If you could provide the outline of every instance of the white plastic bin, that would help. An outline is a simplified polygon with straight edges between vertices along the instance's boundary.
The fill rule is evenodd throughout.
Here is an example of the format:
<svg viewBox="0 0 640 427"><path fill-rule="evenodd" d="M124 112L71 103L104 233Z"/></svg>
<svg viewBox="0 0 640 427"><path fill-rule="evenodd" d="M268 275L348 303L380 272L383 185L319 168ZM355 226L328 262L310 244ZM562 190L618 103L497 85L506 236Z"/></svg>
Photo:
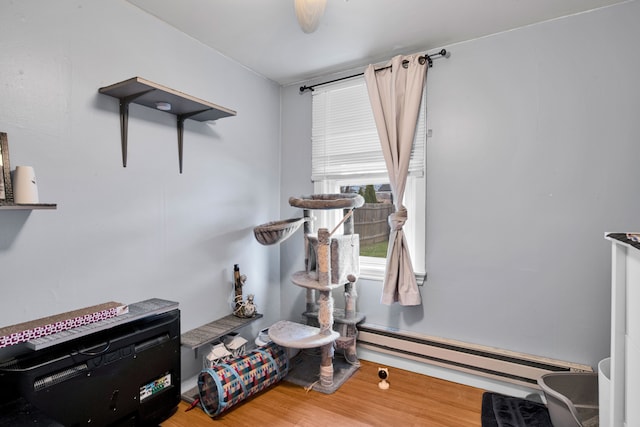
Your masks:
<svg viewBox="0 0 640 427"><path fill-rule="evenodd" d="M610 387L611 383L610 378L610 366L611 358L609 357L602 360L598 363L598 377L599 399L599 427L609 427L610 401Z"/></svg>

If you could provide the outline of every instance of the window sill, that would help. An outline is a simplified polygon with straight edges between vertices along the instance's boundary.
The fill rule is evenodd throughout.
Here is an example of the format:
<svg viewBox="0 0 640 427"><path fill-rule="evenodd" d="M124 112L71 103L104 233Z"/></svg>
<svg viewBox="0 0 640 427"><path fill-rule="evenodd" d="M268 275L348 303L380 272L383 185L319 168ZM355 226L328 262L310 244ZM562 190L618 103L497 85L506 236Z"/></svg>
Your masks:
<svg viewBox="0 0 640 427"><path fill-rule="evenodd" d="M360 270L360 279L373 280L382 282L384 280L385 272L385 265L372 265L368 263L361 263ZM427 274L414 272L418 286L423 286L427 278Z"/></svg>
<svg viewBox="0 0 640 427"><path fill-rule="evenodd" d="M360 278L363 279L381 281L381 283L384 279L385 271L385 265L364 265L361 261L360 270Z"/></svg>

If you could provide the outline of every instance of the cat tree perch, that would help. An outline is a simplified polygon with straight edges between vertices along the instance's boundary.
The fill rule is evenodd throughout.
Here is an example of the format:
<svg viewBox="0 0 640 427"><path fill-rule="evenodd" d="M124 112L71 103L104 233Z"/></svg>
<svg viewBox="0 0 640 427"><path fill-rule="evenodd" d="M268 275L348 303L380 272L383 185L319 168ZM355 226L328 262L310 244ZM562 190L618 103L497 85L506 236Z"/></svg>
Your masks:
<svg viewBox="0 0 640 427"><path fill-rule="evenodd" d="M365 316L356 312L357 293L355 284L359 273L359 237L354 231L352 211L365 203L361 195L354 194L319 194L297 198L292 197L288 200L291 206L303 209L303 218L273 222L254 228L256 239L263 244L273 244L282 242L292 235L300 226L304 225L305 270L294 273L291 278L294 284L306 289L306 311L302 314L306 319L306 325L284 320L269 327L269 336L274 342L285 347L303 349L319 349L319 354L304 352L287 377L288 381L326 393L332 393L349 378L359 365L356 353L357 324L364 321ZM343 209L344 217L331 232L325 228L318 229L316 234L312 232L311 210L330 210ZM334 308L332 290L345 286L345 309ZM334 349L343 350L345 362L334 360ZM340 235L334 234L342 223L345 231Z"/></svg>

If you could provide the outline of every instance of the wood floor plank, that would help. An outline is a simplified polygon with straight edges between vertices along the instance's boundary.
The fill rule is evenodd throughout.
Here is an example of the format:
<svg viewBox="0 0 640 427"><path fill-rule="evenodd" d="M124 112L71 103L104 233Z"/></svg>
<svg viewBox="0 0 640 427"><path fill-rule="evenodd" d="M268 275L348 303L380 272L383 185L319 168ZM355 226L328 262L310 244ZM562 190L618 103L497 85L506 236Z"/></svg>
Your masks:
<svg viewBox="0 0 640 427"><path fill-rule="evenodd" d="M253 427L257 426L290 427L342 426L357 427L398 425L407 426L452 427L481 427L480 416L483 390L399 369L390 368L389 390L382 390L378 387L377 364L362 360L361 368L333 394L325 394L314 391L305 391L303 387L283 381L235 406L215 419L210 418L199 407L185 413L188 405L183 401L174 415L163 423L162 427L209 427L216 426Z"/></svg>

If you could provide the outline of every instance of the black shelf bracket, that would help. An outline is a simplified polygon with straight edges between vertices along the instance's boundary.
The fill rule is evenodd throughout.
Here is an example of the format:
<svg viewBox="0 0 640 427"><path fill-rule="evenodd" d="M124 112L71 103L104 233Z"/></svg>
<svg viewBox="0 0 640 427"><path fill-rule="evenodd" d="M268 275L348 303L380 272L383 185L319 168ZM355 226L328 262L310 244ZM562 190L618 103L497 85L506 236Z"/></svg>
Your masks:
<svg viewBox="0 0 640 427"><path fill-rule="evenodd" d="M120 116L121 138L122 155L122 159L123 167L127 166L128 137L128 126L129 104L138 98L146 94L155 90L154 88L149 90L143 91L135 94L126 96L119 98Z"/></svg>
<svg viewBox="0 0 640 427"><path fill-rule="evenodd" d="M178 143L179 169L179 173L182 174L183 170L183 143L184 125L184 121L195 115L197 115L212 109L208 108L203 110L187 113L177 115L177 121Z"/></svg>

